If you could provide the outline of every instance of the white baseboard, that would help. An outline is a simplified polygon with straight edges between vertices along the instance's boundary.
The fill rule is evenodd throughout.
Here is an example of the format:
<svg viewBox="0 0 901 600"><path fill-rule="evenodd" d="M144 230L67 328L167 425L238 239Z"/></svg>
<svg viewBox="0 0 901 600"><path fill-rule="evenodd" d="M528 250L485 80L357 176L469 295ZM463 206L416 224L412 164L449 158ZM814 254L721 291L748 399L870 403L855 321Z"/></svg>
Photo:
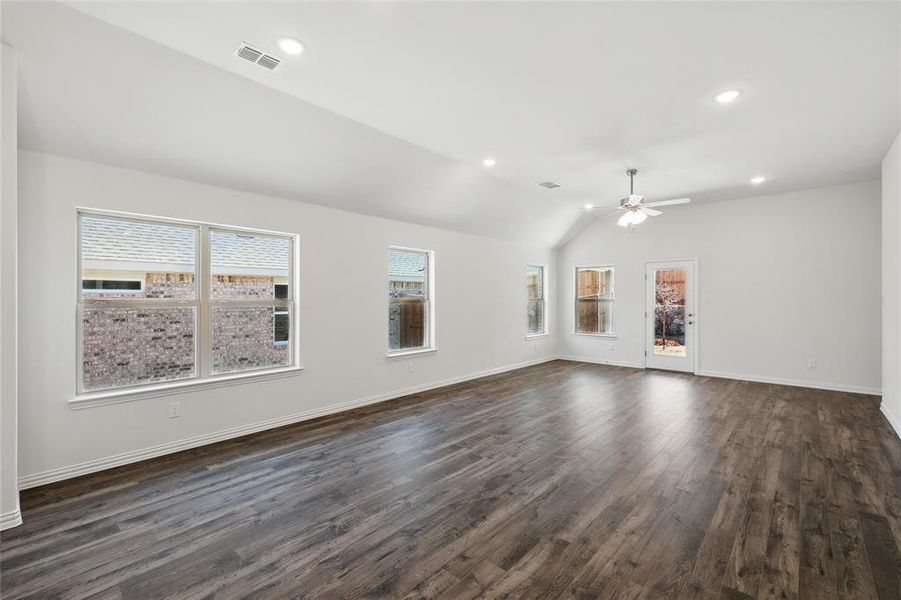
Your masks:
<svg viewBox="0 0 901 600"><path fill-rule="evenodd" d="M17 526L22 523L22 519L20 509L16 508L15 510L8 513L0 514L0 530L5 530L9 528Z"/></svg>
<svg viewBox="0 0 901 600"><path fill-rule="evenodd" d="M881 411L898 437L901 438L901 420L890 412L883 401L880 407Z"/></svg>
<svg viewBox="0 0 901 600"><path fill-rule="evenodd" d="M17 482L20 490L31 488L185 450L312 419L447 386L555 360L558 357L552 356L506 366L485 370L426 384L414 386L386 393L374 395L350 401L215 432L90 461L20 477Z"/></svg>
<svg viewBox="0 0 901 600"><path fill-rule="evenodd" d="M617 361L570 355L562 355L542 358L497 368L490 369L385 393L276 418L137 450L20 477L18 481L19 489L27 489L201 446L353 409L484 377L556 360L562 360L641 369L642 364L625 361ZM705 376L876 395L881 393L879 389L778 378L753 376L722 372L704 371L696 374ZM14 526L21 522L21 517L17 511L0 517L2 528ZM901 434L898 420L883 410L895 430Z"/></svg>
<svg viewBox="0 0 901 600"><path fill-rule="evenodd" d="M702 370L694 373L699 376L703 376L782 385L836 391L874 395L881 395L881 389L854 385L838 384L775 377L751 375L717 371ZM627 361L620 361L570 355L560 355L558 359L571 361L643 369L642 363L635 363Z"/></svg>
<svg viewBox="0 0 901 600"><path fill-rule="evenodd" d="M633 368L640 369L644 367L639 363L635 363L627 361L621 361L593 358L595 357L586 357L571 355L561 355L556 358L563 360L596 364Z"/></svg>
<svg viewBox="0 0 901 600"><path fill-rule="evenodd" d="M854 385L821 382L774 377L742 374L716 371L703 370L697 372L696 375L703 376L773 384L826 390L873 395L881 395L881 389Z"/></svg>

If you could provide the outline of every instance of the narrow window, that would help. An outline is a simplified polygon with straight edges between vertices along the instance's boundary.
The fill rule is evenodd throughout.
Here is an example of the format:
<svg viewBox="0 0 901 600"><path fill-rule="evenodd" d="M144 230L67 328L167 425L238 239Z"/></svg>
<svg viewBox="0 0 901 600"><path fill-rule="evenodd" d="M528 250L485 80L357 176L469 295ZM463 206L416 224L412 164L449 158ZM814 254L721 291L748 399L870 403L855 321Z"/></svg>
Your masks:
<svg viewBox="0 0 901 600"><path fill-rule="evenodd" d="M80 353L78 394L186 380L201 380L239 371L263 370L295 365L295 347L293 338L294 292L293 269L294 236L214 227L200 223L103 214L79 211L80 272L78 345ZM209 276L199 281L198 272Z"/></svg>
<svg viewBox="0 0 901 600"><path fill-rule="evenodd" d="M434 313L433 306L431 273L432 255L430 251L399 248L388 248L388 344L389 354L433 348L433 338L431 322Z"/></svg>
<svg viewBox="0 0 901 600"><path fill-rule="evenodd" d="M527 304L527 335L541 335L546 333L546 322L545 317L546 313L545 288L545 268L541 266L528 265L526 270Z"/></svg>
<svg viewBox="0 0 901 600"><path fill-rule="evenodd" d="M575 328L576 333L613 335L614 269L611 265L598 267L577 267L575 271L576 287Z"/></svg>

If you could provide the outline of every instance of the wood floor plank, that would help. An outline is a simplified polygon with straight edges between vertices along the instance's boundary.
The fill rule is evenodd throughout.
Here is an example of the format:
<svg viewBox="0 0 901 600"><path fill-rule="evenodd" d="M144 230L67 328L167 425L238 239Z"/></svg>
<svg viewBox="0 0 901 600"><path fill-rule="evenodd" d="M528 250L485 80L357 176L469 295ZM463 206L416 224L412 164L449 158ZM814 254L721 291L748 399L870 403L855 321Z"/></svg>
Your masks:
<svg viewBox="0 0 901 600"><path fill-rule="evenodd" d="M829 600L837 597L837 581L836 568L828 518L828 510L826 496L826 461L820 454L816 444L818 437L813 427L802 429L805 440L802 461L800 496L800 527L801 533L799 575L799 596L803 599L820 600ZM807 424L813 425L811 418Z"/></svg>
<svg viewBox="0 0 901 600"><path fill-rule="evenodd" d="M773 504L782 454L780 448L768 447L763 452L755 479L749 494L742 525L737 533L731 556L730 567L727 571L724 586L730 589L756 597L762 579Z"/></svg>
<svg viewBox="0 0 901 600"><path fill-rule="evenodd" d="M0 587L4 598L170 598L180 600L258 598L765 598L897 598L901 583L901 445L871 397L647 370L554 361L22 492L23 524L0 535Z"/></svg>

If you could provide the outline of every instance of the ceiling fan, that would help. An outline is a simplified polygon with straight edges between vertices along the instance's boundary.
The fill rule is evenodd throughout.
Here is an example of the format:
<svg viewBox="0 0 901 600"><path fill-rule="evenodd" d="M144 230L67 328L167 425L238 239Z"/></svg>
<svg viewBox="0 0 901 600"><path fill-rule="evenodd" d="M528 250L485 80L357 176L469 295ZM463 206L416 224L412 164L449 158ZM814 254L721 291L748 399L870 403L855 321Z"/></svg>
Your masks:
<svg viewBox="0 0 901 600"><path fill-rule="evenodd" d="M630 178L630 195L622 200L614 212L604 216L621 215L617 222L618 226L627 227L630 231L634 231L636 225L642 223L649 216L657 216L663 213L653 207L690 203L690 198L684 198L658 201L654 202L644 202L643 196L634 194L634 177L638 173L637 169L628 169L626 173Z"/></svg>

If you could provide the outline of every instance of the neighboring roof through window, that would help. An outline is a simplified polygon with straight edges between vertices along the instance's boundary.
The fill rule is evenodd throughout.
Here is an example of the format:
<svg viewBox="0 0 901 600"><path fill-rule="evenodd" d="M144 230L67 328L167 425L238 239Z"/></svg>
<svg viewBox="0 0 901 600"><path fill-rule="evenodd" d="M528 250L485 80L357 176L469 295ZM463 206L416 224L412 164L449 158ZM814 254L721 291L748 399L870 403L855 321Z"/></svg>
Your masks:
<svg viewBox="0 0 901 600"><path fill-rule="evenodd" d="M107 268L112 262L117 268L150 271L193 272L195 257L195 230L191 227L133 221L86 214L81 218L82 258L84 268ZM290 244L288 239L283 237L250 234L213 229L211 233L211 265L213 273L288 276Z"/></svg>
<svg viewBox="0 0 901 600"><path fill-rule="evenodd" d="M424 252L390 248L388 253L389 281L408 282L424 282L427 257L426 253Z"/></svg>

